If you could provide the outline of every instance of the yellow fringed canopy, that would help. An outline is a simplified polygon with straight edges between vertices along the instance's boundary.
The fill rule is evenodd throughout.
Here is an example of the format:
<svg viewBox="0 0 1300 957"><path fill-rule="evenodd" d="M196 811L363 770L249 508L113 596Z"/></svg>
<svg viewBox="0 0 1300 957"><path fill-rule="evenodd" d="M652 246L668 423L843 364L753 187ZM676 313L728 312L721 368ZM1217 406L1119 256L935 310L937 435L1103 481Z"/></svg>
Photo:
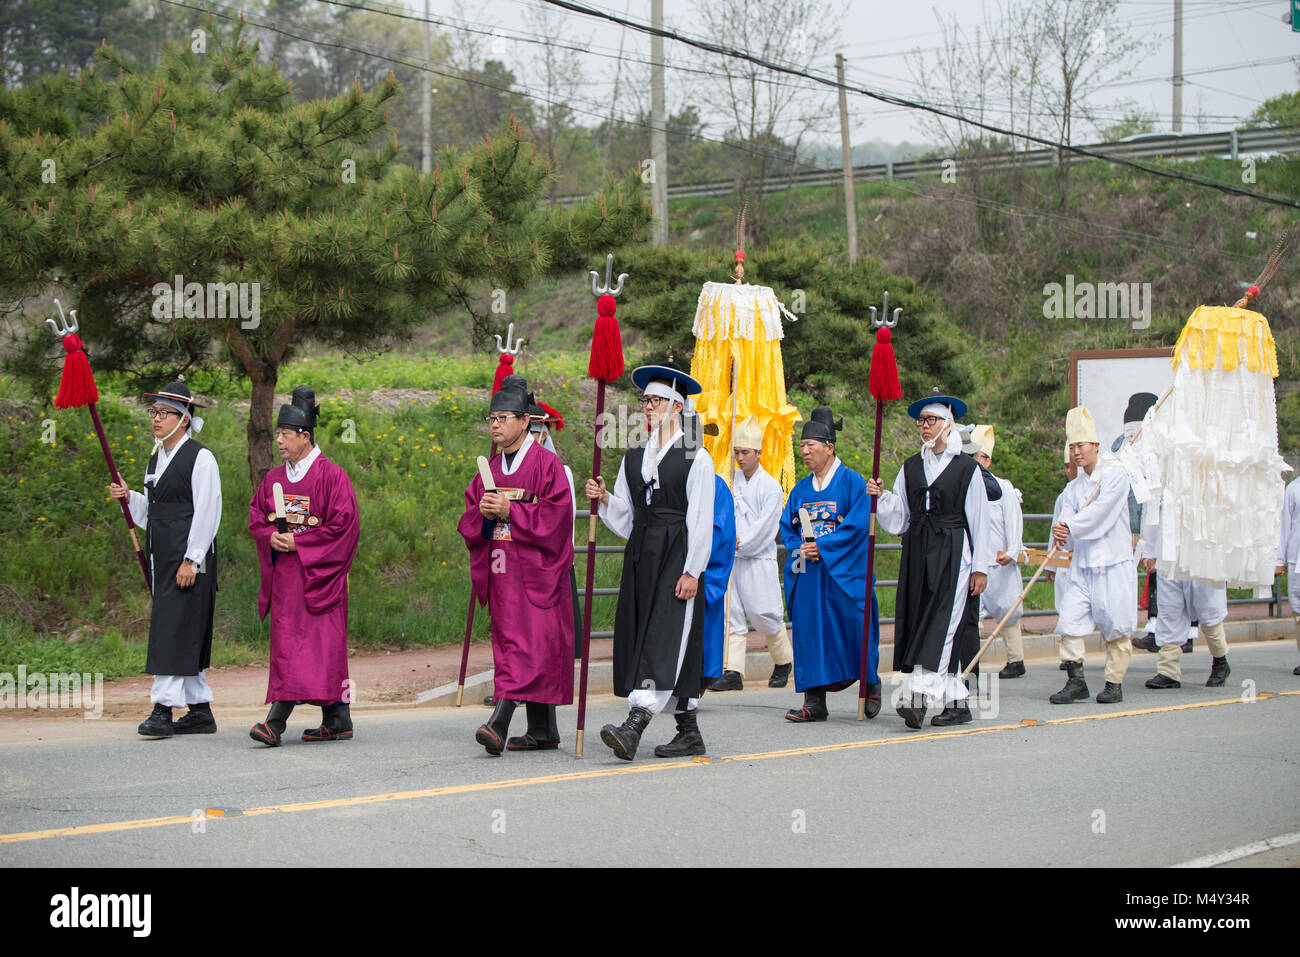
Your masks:
<svg viewBox="0 0 1300 957"><path fill-rule="evenodd" d="M717 425L718 435L704 438L705 447L714 461L716 472L730 484L734 467L732 457L732 362L735 370L735 423L741 423L753 414L764 432L760 461L762 468L778 480L787 496L796 481L791 439L793 423L802 417L797 408L787 402L781 347L781 314L789 315L769 287L744 284L706 282L699 298L693 331L697 340L689 372L704 387L695 404L703 421Z"/></svg>
<svg viewBox="0 0 1300 957"><path fill-rule="evenodd" d="M1251 310L1233 307L1201 305L1197 308L1185 325L1176 344L1172 363L1176 368L1185 354L1190 369L1214 369L1217 365L1227 371L1235 370L1243 360L1249 371L1265 370L1275 379L1279 374L1275 343L1266 317Z"/></svg>

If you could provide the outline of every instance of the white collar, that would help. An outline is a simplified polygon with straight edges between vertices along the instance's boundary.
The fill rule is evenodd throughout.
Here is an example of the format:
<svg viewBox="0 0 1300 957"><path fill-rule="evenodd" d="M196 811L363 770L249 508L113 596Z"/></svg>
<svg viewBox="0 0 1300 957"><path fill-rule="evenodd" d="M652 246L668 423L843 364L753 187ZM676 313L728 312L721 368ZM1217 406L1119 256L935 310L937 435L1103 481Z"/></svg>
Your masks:
<svg viewBox="0 0 1300 957"><path fill-rule="evenodd" d="M314 461L322 454L318 445L313 445L311 451L296 465L286 462L286 475L289 481L297 483L303 480Z"/></svg>
<svg viewBox="0 0 1300 957"><path fill-rule="evenodd" d="M522 463L528 450L535 444L531 433L528 433L523 442L513 455L511 463L507 466L506 457L506 453L502 450L500 464L503 475L512 475L518 470Z"/></svg>
<svg viewBox="0 0 1300 957"><path fill-rule="evenodd" d="M825 480L819 484L816 474L812 474L812 483L815 491L823 491L830 483L833 479L841 463L839 457L835 456L825 475Z"/></svg>

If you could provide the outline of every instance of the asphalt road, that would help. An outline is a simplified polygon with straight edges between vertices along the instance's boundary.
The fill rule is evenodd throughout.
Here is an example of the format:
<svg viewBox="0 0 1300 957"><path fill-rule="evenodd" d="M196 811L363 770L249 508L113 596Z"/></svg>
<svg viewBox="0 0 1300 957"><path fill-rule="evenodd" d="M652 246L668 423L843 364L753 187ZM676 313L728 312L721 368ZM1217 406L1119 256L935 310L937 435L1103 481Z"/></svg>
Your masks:
<svg viewBox="0 0 1300 957"><path fill-rule="evenodd" d="M673 736L672 718L655 718L633 763L618 761L598 739L601 724L621 721L626 703L610 696L589 701L585 756L573 757L574 708L561 709L562 750L488 757L471 736L489 712L482 707L357 709L354 741L306 745L296 738L320 713L301 707L281 749L264 749L246 736L258 713L218 707L219 734L157 741L138 737L132 721L39 718L0 722L0 866L341 866L648 865L871 866L1167 866L1300 832L1300 679L1290 673L1300 658L1290 641L1232 646L1229 687L1203 688L1210 661L1204 651L1185 658L1183 689L1151 692L1141 684L1154 670L1155 656L1136 653L1122 704L1053 706L1046 699L1065 679L1051 662L1032 662L1027 678L997 683L995 698L973 724L958 728L908 732L889 704L875 721L857 722L855 689L831 696L831 721L797 726L781 718L799 696L760 685L743 692L706 695L700 718L710 761L654 759L653 746ZM1231 864L1298 862L1295 844ZM1093 694L1101 689L1101 661L1093 658L1086 672ZM521 708L512 732L525 726Z"/></svg>

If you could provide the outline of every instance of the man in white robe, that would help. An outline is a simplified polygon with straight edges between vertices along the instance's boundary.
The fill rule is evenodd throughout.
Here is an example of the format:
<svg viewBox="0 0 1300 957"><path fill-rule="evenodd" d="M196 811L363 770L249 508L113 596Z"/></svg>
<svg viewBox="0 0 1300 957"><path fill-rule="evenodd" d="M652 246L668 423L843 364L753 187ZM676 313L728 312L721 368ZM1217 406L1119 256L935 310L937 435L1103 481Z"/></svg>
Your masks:
<svg viewBox="0 0 1300 957"><path fill-rule="evenodd" d="M749 625L764 636L775 667L768 683L773 688L785 687L792 669L793 652L784 620L784 606L778 570L776 536L785 498L781 485L761 467L762 431L756 418L751 416L737 426L733 447L736 464L732 489L735 506L737 545L728 598L729 607L728 634L723 675L710 685L710 691L742 690Z"/></svg>

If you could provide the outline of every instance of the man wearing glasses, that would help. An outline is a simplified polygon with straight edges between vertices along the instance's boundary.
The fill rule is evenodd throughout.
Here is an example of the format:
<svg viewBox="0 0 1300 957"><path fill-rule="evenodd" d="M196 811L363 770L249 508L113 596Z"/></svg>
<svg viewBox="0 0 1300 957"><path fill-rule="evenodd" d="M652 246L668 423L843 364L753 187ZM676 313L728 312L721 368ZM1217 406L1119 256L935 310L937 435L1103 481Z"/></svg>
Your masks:
<svg viewBox="0 0 1300 957"><path fill-rule="evenodd" d="M214 733L217 727L210 708L213 697L204 675L210 663L217 568L215 539L221 516L221 491L218 467L213 454L189 435L201 431L202 421L193 411L205 407L196 402L181 376L158 392L145 394L156 445L147 465L144 494L115 483L110 485L111 497L128 502L134 523L146 529L146 549L150 562L153 599L145 670L154 676L151 692L152 713L138 728L139 734L152 737ZM173 722L173 708L188 706L187 714Z"/></svg>
<svg viewBox="0 0 1300 957"><path fill-rule="evenodd" d="M560 742L554 707L573 702L574 607L571 590L573 502L570 484L559 458L530 435L530 404L524 377L513 374L492 397L487 422L493 444L501 450L489 464L494 489L488 490L482 475L475 476L465 493L465 509L458 527L469 549L473 590L479 602L488 606L491 618L494 668L494 714L475 733L475 740L493 757L509 751L554 750ZM528 730L524 736L507 738L510 721L519 701L526 703Z"/></svg>
<svg viewBox="0 0 1300 957"><path fill-rule="evenodd" d="M910 675L909 692L895 708L911 730L921 729L927 708L942 702L944 711L932 718L932 725L940 727L970 722L969 691L959 674L979 648L978 607L994 558L987 523L988 495L974 459L962 452L962 439L954 421L966 415L965 402L937 392L910 405L908 411L918 424L922 449L903 463L891 491L884 491L878 479L867 481L868 494L879 495L878 516L883 531L903 536L896 605L894 668Z"/></svg>
<svg viewBox="0 0 1300 957"><path fill-rule="evenodd" d="M613 675L616 695L628 698L629 713L622 726L604 725L600 738L620 759L633 760L642 734L655 713L666 710L675 715L678 734L668 744L655 748L656 757L673 757L706 753L696 716L703 675L703 596L699 581L708 564L712 547L715 485L712 461L683 431L682 416L691 395L701 392L701 385L672 362L656 366L642 366L631 373L634 384L643 391L641 402L650 435L646 444L629 450L623 458L612 494L601 477L586 483L586 497L599 500L599 515L609 529L627 540L615 624Z"/></svg>

